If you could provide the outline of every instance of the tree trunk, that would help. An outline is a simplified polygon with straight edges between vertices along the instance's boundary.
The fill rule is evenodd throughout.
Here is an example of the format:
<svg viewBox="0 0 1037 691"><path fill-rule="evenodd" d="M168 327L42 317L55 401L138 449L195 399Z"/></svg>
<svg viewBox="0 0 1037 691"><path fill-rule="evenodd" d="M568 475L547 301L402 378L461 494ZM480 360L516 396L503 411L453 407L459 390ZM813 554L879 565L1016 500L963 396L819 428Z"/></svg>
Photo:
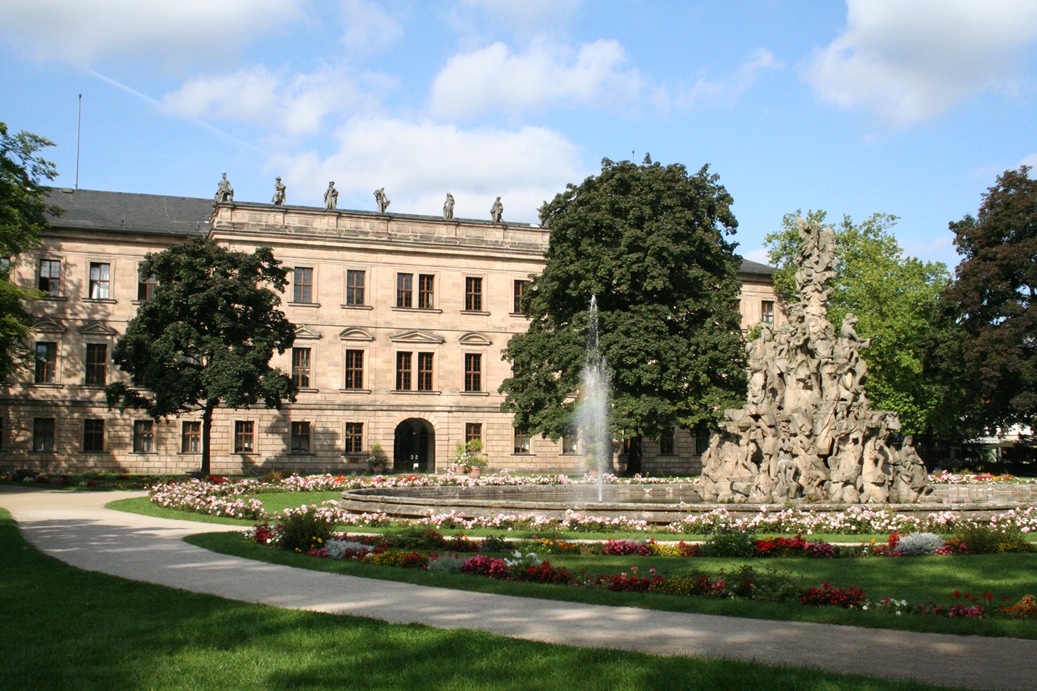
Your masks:
<svg viewBox="0 0 1037 691"><path fill-rule="evenodd" d="M208 402L203 410L202 425L202 451L201 472L203 476L211 475L211 467L210 444L212 420L213 412L218 402Z"/></svg>

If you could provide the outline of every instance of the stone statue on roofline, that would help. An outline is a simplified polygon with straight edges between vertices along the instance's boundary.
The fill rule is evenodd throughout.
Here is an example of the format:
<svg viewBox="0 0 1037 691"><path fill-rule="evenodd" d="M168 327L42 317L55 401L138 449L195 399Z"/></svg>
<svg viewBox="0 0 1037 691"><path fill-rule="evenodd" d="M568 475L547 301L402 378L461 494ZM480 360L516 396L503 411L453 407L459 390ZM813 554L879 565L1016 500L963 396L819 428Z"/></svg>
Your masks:
<svg viewBox="0 0 1037 691"><path fill-rule="evenodd" d="M832 229L798 219L800 246L797 256L796 292L799 299L790 306L787 320L777 328L765 324L758 339L746 345L749 362L747 401L742 409L725 411L725 419L702 458L703 469L694 486L705 502L732 503L838 502L843 503L914 503L932 493L925 468L909 436L899 451L890 440L901 427L896 413L871 410L866 393L867 365L860 352L870 346L870 339L860 339L855 329L858 319L847 313L838 335L827 318L828 282L836 274L835 237Z"/></svg>
<svg viewBox="0 0 1037 691"><path fill-rule="evenodd" d="M278 206L283 206L286 200L286 187L282 182L280 177L277 177L275 183L275 191L272 200L273 205Z"/></svg>
<svg viewBox="0 0 1037 691"><path fill-rule="evenodd" d="M227 178L227 173L223 173L216 192L214 198L215 203L229 203L233 202L234 192L232 187Z"/></svg>
<svg viewBox="0 0 1037 691"><path fill-rule="evenodd" d="M443 218L446 220L452 220L454 217L455 200L452 194L448 192L443 206Z"/></svg>
<svg viewBox="0 0 1037 691"><path fill-rule="evenodd" d="M327 189L324 195L325 206L325 210L333 210L337 209L338 190L335 187L334 181L330 181Z"/></svg>
<svg viewBox="0 0 1037 691"><path fill-rule="evenodd" d="M387 209L391 203L384 191L384 187L375 190L374 195L379 213L385 214Z"/></svg>
<svg viewBox="0 0 1037 691"><path fill-rule="evenodd" d="M490 210L491 220L494 223L502 223L503 207L500 196L497 196Z"/></svg>

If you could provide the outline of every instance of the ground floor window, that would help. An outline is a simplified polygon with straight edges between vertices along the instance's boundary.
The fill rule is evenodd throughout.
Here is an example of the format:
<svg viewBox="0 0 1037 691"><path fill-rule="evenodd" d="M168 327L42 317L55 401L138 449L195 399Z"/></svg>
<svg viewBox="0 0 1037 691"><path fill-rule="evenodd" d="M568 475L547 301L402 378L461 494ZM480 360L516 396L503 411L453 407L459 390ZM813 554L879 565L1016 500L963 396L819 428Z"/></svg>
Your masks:
<svg viewBox="0 0 1037 691"><path fill-rule="evenodd" d="M139 420L134 422L133 435L133 451L136 453L151 453L154 449L154 423L150 420Z"/></svg>
<svg viewBox="0 0 1037 691"><path fill-rule="evenodd" d="M54 451L55 447L55 418L35 418L33 429L33 451Z"/></svg>
<svg viewBox="0 0 1037 691"><path fill-rule="evenodd" d="M466 444L471 441L476 440L482 442L482 423L466 423L465 428L465 440Z"/></svg>
<svg viewBox="0 0 1037 691"><path fill-rule="evenodd" d="M290 452L294 454L309 454L311 447L311 429L309 421L291 422Z"/></svg>
<svg viewBox="0 0 1037 691"><path fill-rule="evenodd" d="M659 453L662 455L670 455L674 454L675 443L674 440L674 430L671 428L659 436Z"/></svg>
<svg viewBox="0 0 1037 691"><path fill-rule="evenodd" d="M184 421L182 424L182 434L181 453L201 453L201 422L195 421Z"/></svg>
<svg viewBox="0 0 1037 691"><path fill-rule="evenodd" d="M84 419L83 452L102 452L104 449L104 420L98 419Z"/></svg>
<svg viewBox="0 0 1037 691"><path fill-rule="evenodd" d="M357 422L347 422L345 426L344 449L344 453L349 454L358 454L363 452L363 423Z"/></svg>
<svg viewBox="0 0 1037 691"><path fill-rule="evenodd" d="M251 453L255 451L254 438L254 422L250 421L237 421L235 424L234 453Z"/></svg>
<svg viewBox="0 0 1037 691"><path fill-rule="evenodd" d="M513 450L515 454L530 454L530 438L527 431L515 427L514 436L514 445Z"/></svg>
<svg viewBox="0 0 1037 691"><path fill-rule="evenodd" d="M569 429L562 435L562 454L578 454L578 437L574 429Z"/></svg>

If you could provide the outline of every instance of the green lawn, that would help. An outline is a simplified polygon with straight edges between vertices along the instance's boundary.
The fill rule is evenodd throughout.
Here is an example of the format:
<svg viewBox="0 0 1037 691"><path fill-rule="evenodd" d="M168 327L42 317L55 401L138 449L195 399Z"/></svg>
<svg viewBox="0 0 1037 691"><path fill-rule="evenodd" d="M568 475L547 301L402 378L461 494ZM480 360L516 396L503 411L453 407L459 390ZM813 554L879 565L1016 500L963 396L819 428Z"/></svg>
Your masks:
<svg viewBox="0 0 1037 691"><path fill-rule="evenodd" d="M9 514L0 508L0 655L3 660L0 689L191 689L401 689L572 689L577 674L581 689L764 689L839 690L929 689L934 687L725 660L700 660L548 645L465 631L443 631L417 625L399 626L361 618L292 611L238 602L79 570L34 550L21 537Z"/></svg>

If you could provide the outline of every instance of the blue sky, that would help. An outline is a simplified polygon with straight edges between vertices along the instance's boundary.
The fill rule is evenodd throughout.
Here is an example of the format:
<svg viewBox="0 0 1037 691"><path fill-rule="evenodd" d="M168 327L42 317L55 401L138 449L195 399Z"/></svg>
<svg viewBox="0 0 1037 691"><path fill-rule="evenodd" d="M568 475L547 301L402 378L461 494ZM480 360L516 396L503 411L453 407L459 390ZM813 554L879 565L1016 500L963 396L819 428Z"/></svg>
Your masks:
<svg viewBox="0 0 1037 691"><path fill-rule="evenodd" d="M693 172L708 163L734 198L741 254L764 261L763 240L790 210L825 209L831 219L885 212L902 218L894 231L908 255L957 264L948 223L975 211L999 172L1037 163L1037 5L1033 0L644 0L319 0L177 0L5 0L0 42L5 87L0 92L0 120L57 142L46 154L60 169L59 187L75 186L78 94L83 94L79 186L85 189L210 197L225 171L239 200L269 202L276 175L285 180L289 204L319 205L329 180L337 181L340 208L375 209L373 190L384 186L395 213L439 214L447 191L455 196L458 217L487 219L494 196L502 196L505 221L536 222L536 207L565 187L599 171L601 158L682 162Z"/></svg>

